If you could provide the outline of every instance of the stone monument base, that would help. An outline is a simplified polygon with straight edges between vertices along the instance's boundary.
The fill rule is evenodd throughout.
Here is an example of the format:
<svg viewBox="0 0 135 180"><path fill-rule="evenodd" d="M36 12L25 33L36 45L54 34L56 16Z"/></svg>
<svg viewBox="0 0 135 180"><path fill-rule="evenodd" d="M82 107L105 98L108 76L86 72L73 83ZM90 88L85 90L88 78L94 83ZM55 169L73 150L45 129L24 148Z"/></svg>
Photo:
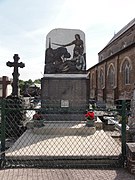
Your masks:
<svg viewBox="0 0 135 180"><path fill-rule="evenodd" d="M88 90L89 84L88 86L89 80L86 74L45 74L41 81L41 95L42 101L41 106L44 111L43 113L46 115L47 120L55 121L58 120L62 121L65 120L71 121L71 120L75 121L79 120L80 121L84 119L84 114L86 110L88 107Z"/></svg>

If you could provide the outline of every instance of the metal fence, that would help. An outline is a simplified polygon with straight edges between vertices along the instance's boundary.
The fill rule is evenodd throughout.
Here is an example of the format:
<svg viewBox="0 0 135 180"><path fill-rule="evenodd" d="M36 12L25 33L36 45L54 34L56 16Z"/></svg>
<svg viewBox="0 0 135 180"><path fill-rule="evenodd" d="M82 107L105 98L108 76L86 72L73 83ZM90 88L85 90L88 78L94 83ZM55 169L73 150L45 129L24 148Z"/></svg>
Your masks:
<svg viewBox="0 0 135 180"><path fill-rule="evenodd" d="M86 168L84 167L114 166L118 167L123 166L125 160L126 148L126 107L124 101L119 110L115 109L99 109L94 107L93 111L95 115L92 125L90 122L85 116L87 109L89 112L88 106L83 104L82 107L73 108L68 105L65 101L61 107L61 102L50 102L41 100L29 101L29 103L24 102L17 99L12 100L10 99L3 99L0 107L1 115L1 167L66 167L81 167Z"/></svg>

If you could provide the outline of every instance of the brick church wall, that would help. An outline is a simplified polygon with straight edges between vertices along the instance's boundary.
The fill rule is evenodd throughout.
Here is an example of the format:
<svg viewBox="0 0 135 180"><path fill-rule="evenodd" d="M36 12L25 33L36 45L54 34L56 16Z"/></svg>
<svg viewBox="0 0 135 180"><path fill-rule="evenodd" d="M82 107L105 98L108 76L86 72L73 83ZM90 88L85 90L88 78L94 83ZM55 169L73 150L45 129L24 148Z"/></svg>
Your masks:
<svg viewBox="0 0 135 180"><path fill-rule="evenodd" d="M126 31L122 32L123 28L119 33L119 37L116 33L117 38L112 39L109 43L103 50L99 52L99 63L89 69L88 71L90 78L90 89L89 96L97 100L103 100L107 102L113 101L111 102L113 102L117 99L131 99L132 96L133 86L135 82L135 54L135 21L131 22L134 24L133 26L126 29ZM128 59L131 65L130 78L130 84L124 84L122 66L123 63L126 58ZM109 86L108 75L108 71L110 66L113 66L115 73L115 82L114 86L110 88ZM101 69L103 70L104 74L104 84L101 88L100 83L100 74L99 74ZM91 75L94 74L93 76Z"/></svg>

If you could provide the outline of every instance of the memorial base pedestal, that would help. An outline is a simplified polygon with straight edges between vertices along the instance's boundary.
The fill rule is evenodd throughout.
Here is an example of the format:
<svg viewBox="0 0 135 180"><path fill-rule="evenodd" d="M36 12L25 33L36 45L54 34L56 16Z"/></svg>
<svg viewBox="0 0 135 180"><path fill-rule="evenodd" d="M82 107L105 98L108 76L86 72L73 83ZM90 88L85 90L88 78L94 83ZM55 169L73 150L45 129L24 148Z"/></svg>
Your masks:
<svg viewBox="0 0 135 180"><path fill-rule="evenodd" d="M85 112L88 107L88 85L89 81L86 74L47 74L42 78L41 85L42 89L41 94L42 101L41 106L45 110L46 118L51 121L55 120L56 122L56 119L61 121L66 120L75 120L73 121L79 120L83 120L83 116Z"/></svg>

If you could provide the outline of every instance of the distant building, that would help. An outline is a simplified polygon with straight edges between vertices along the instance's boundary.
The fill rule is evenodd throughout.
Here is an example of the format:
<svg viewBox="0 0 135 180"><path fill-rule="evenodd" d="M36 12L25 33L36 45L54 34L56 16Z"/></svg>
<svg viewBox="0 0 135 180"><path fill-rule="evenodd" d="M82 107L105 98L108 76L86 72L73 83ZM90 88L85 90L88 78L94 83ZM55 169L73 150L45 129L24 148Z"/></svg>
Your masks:
<svg viewBox="0 0 135 180"><path fill-rule="evenodd" d="M7 97L7 96L11 95L12 91L12 87L11 83L12 85L12 80L7 77L8 76L2 76L4 77L0 77L0 99L3 98Z"/></svg>
<svg viewBox="0 0 135 180"><path fill-rule="evenodd" d="M132 97L133 88L135 81L135 19L133 19L133 20L120 30L98 54L99 59L99 63L89 69L88 70L89 75L90 79L90 91L89 95L90 99L94 99L98 101L103 101L107 103L108 104L113 105L115 101L119 101L124 100L130 101Z"/></svg>

